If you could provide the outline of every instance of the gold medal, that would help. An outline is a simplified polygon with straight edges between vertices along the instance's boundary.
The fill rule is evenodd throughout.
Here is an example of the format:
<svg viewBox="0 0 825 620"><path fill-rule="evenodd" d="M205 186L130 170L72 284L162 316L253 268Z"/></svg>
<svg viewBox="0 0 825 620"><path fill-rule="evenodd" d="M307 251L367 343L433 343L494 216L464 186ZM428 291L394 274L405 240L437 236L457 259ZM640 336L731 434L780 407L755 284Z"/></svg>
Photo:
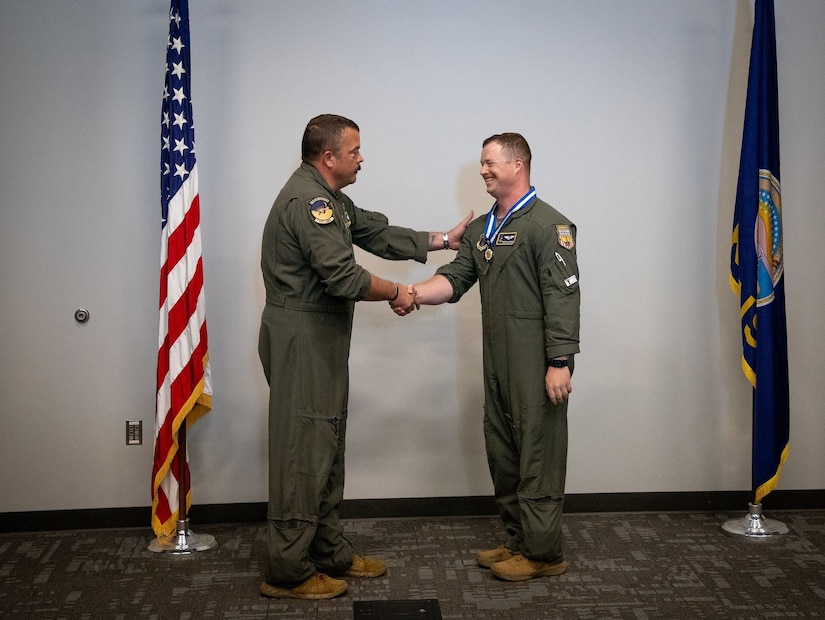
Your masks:
<svg viewBox="0 0 825 620"><path fill-rule="evenodd" d="M493 255L493 251L491 248L487 248L484 253L484 256L488 263L492 261Z"/></svg>

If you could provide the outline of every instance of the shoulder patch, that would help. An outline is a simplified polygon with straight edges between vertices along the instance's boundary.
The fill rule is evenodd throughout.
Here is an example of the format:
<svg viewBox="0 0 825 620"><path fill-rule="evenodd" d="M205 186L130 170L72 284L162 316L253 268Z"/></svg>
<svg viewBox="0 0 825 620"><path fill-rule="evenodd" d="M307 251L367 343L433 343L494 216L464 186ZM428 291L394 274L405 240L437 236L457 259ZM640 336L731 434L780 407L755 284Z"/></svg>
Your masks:
<svg viewBox="0 0 825 620"><path fill-rule="evenodd" d="M575 243L570 226L566 225L556 225L556 228L559 244L563 247L569 250L573 249Z"/></svg>
<svg viewBox="0 0 825 620"><path fill-rule="evenodd" d="M310 211L314 222L318 224L328 224L334 221L334 213L330 205L330 200L324 197L317 197L309 201Z"/></svg>

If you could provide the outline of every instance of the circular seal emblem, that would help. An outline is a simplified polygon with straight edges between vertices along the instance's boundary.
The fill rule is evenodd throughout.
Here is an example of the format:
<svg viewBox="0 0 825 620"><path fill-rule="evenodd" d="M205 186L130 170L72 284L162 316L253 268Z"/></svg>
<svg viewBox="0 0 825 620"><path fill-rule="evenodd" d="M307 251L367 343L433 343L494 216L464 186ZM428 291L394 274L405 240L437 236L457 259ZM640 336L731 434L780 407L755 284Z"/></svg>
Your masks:
<svg viewBox="0 0 825 620"><path fill-rule="evenodd" d="M759 169L759 202L754 235L758 260L757 265L757 305L761 306L773 301L774 295L774 289L783 273L783 237L781 211L781 199L780 182L769 170Z"/></svg>
<svg viewBox="0 0 825 620"><path fill-rule="evenodd" d="M330 205L330 200L324 197L318 197L309 201L310 212L314 222L318 224L328 224L334 221L334 212Z"/></svg>

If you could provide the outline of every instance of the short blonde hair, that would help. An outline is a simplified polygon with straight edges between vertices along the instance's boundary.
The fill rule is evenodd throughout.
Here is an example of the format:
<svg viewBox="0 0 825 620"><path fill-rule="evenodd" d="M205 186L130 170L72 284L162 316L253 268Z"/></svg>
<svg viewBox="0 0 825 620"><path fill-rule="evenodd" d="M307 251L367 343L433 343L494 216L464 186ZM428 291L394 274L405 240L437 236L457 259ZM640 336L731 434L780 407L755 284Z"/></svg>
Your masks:
<svg viewBox="0 0 825 620"><path fill-rule="evenodd" d="M484 140L482 148L493 142L500 144L504 153L508 158L508 162L516 158L521 159L528 171L530 170L531 162L531 151L529 145L526 140L520 133L509 132L508 133L496 134Z"/></svg>

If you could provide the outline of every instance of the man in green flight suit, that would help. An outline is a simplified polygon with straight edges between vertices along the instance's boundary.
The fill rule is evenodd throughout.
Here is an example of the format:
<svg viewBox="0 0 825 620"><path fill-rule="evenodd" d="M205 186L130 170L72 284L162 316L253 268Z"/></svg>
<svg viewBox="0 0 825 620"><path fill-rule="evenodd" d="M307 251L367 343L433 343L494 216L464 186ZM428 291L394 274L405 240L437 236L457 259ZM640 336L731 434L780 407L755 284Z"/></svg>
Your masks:
<svg viewBox="0 0 825 620"><path fill-rule="evenodd" d="M457 302L478 280L482 307L484 388L485 392L484 436L496 500L506 533L505 542L496 549L479 552L476 561L502 580L519 581L566 572L561 529L567 454L567 399L572 390L573 355L579 351L579 279L575 248L576 228L566 217L538 198L530 182L531 151L525 139L516 132L494 135L484 141L481 157L481 175L488 191L496 200L489 214L470 223L454 261L438 269L432 278L411 288L418 305ZM402 309L394 310L401 316L407 313Z"/></svg>
<svg viewBox="0 0 825 620"><path fill-rule="evenodd" d="M347 590L347 583L324 573L361 577L378 577L387 571L383 560L356 555L339 522L339 507L343 498L345 438L348 394L348 361L355 301L388 301L396 312L407 313L415 307L407 287L373 275L356 263L352 245L387 259L426 262L428 250L457 249L472 213L447 233L422 232L390 225L384 215L358 208L340 189L355 182L362 161L359 128L351 119L327 114L311 119L302 139L302 162L276 198L264 228L261 264L266 293L259 338L259 354L269 386L269 491L266 569L260 589L265 596L310 599L333 598Z"/></svg>

